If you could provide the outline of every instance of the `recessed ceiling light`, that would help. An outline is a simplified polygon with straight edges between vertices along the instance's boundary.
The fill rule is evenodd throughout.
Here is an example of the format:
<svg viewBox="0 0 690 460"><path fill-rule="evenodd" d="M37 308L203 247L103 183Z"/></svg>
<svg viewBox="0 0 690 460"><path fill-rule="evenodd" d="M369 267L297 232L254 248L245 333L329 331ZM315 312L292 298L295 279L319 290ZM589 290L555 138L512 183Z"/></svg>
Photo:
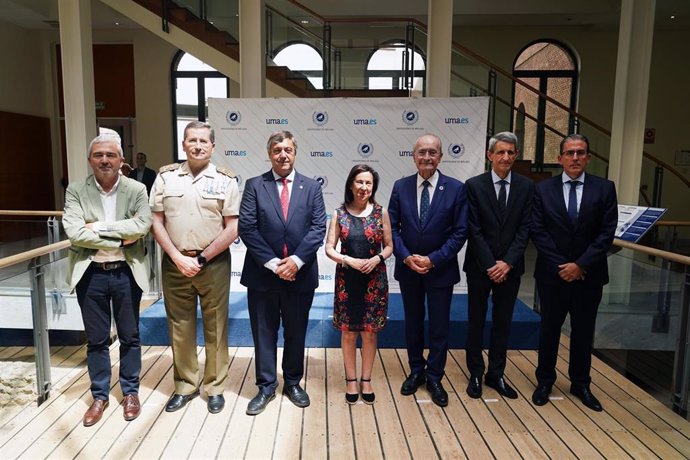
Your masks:
<svg viewBox="0 0 690 460"><path fill-rule="evenodd" d="M677 17L675 15L671 15L670 18L670 19L674 19Z"/></svg>
<svg viewBox="0 0 690 460"><path fill-rule="evenodd" d="M301 20L300 22L303 24L307 24L310 22L307 20Z"/></svg>
<svg viewBox="0 0 690 460"><path fill-rule="evenodd" d="M120 24L120 22L115 22L114 24L115 26L119 26Z"/></svg>

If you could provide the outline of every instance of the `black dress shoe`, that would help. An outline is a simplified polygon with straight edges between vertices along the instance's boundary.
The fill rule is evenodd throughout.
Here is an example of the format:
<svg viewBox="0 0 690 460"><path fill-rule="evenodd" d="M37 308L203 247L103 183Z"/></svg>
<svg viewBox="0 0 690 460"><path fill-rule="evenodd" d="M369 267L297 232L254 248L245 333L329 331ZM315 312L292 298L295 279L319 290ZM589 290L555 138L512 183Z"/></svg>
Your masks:
<svg viewBox="0 0 690 460"><path fill-rule="evenodd" d="M269 402L276 398L275 392L267 395L260 391L248 404L246 412L247 415L257 415L264 411Z"/></svg>
<svg viewBox="0 0 690 460"><path fill-rule="evenodd" d="M424 372L418 373L413 373L409 375L403 383L400 391L402 395L410 395L414 394L419 386L423 385L426 381L426 376Z"/></svg>
<svg viewBox="0 0 690 460"><path fill-rule="evenodd" d="M448 395L440 382L428 381L426 387L430 394L431 394L432 400L435 404L441 407L446 407L448 404Z"/></svg>
<svg viewBox="0 0 690 460"><path fill-rule="evenodd" d="M284 388L283 392L295 406L302 408L306 407L310 405L310 400L308 395L306 391L301 388L299 384L291 385Z"/></svg>
<svg viewBox="0 0 690 460"><path fill-rule="evenodd" d="M356 404L359 398L359 390L358 392L354 394L345 392L345 396L346 402L351 405ZM345 378L346 382L357 382L358 379L351 379Z"/></svg>
<svg viewBox="0 0 690 460"><path fill-rule="evenodd" d="M224 395L220 394L218 395L213 395L208 397L207 406L209 412L213 414L219 413L223 410L225 403Z"/></svg>
<svg viewBox="0 0 690 460"><path fill-rule="evenodd" d="M472 398L476 399L482 397L482 388L481 379L478 377L470 377L466 392Z"/></svg>
<svg viewBox="0 0 690 460"><path fill-rule="evenodd" d="M369 393L365 393L362 391L361 393L362 399L364 403L370 405L374 404L375 400L375 393L373 392ZM362 378L360 382L371 382L371 379L366 379Z"/></svg>
<svg viewBox="0 0 690 460"><path fill-rule="evenodd" d="M505 381L503 377L496 380L490 379L485 379L485 383L488 387L492 388L497 391L501 395L510 399L517 399L518 395L516 391L511 387Z"/></svg>
<svg viewBox="0 0 690 460"><path fill-rule="evenodd" d="M549 402L549 396L552 390L551 386L543 385L539 385L535 390L532 396L532 402L537 406L542 406Z"/></svg>
<svg viewBox="0 0 690 460"><path fill-rule="evenodd" d="M197 390L193 393L188 395L174 394L170 399L166 405L165 412L174 412L178 410L183 408L187 403L199 395L199 391Z"/></svg>
<svg viewBox="0 0 690 460"><path fill-rule="evenodd" d="M570 392L581 400L584 405L594 411L601 412L603 409L600 403L596 397L592 394L589 388L573 388L572 386Z"/></svg>

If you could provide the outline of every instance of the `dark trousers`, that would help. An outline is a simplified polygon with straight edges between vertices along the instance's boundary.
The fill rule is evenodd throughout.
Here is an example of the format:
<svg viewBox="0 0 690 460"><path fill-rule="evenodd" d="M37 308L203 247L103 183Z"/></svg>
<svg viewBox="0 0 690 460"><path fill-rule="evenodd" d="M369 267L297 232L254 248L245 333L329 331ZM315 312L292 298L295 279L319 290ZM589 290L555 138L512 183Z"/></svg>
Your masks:
<svg viewBox="0 0 690 460"><path fill-rule="evenodd" d="M304 372L305 339L310 309L313 301L314 291L299 292L277 291L261 291L249 288L247 292L248 306L255 351L256 384L264 394L272 394L278 386L277 377L277 345L278 333L281 321L283 325L284 347L282 364L283 376L285 386L297 385L302 379Z"/></svg>
<svg viewBox="0 0 690 460"><path fill-rule="evenodd" d="M119 341L120 365L119 381L123 395L138 393L141 367L141 355L139 329L139 308L142 292L135 280L129 267L125 267L112 270L103 270L91 264L76 286L77 299L80 306L87 339L87 363L91 384L91 391L94 399L108 400L111 376L111 365L109 353L111 322L111 303Z"/></svg>
<svg viewBox="0 0 690 460"><path fill-rule="evenodd" d="M492 324L489 347L489 360L487 378L494 381L502 377L505 369L507 348L511 325L513 312L520 284L520 277L510 278L501 283L494 283L485 275L468 275L468 333L466 345L466 363L471 376L480 378L484 374L485 367L482 354L483 344L483 333L488 307L488 298L491 294L493 307L492 312Z"/></svg>
<svg viewBox="0 0 690 460"><path fill-rule="evenodd" d="M437 382L441 380L443 376L447 357L450 314L453 286L443 287L426 287L423 276L417 276L413 281L407 280L403 283L400 283L400 287L405 314L405 327L408 358L411 373L420 373L426 371L428 380ZM429 352L427 360L423 357L424 345L424 324L425 314L428 309Z"/></svg>
<svg viewBox="0 0 690 460"><path fill-rule="evenodd" d="M591 382L590 369L596 317L603 290L602 286L588 286L580 282L552 284L537 281L537 286L541 308L541 323L538 362L536 373L538 384L550 386L556 382L556 365L561 331L566 315L570 313L571 325L569 368L568 372L572 388L587 388Z"/></svg>

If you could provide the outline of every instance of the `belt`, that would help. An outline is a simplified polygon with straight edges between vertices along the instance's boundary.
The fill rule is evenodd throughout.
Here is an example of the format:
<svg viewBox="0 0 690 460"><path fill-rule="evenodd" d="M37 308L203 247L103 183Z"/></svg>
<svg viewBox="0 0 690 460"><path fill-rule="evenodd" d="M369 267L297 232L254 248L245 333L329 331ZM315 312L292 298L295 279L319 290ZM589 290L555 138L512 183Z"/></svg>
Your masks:
<svg viewBox="0 0 690 460"><path fill-rule="evenodd" d="M191 257L195 257L201 254L203 250L184 250L179 252L185 256Z"/></svg>
<svg viewBox="0 0 690 460"><path fill-rule="evenodd" d="M91 267L99 269L104 271L108 271L126 267L128 262L124 261L114 261L112 262L91 262Z"/></svg>

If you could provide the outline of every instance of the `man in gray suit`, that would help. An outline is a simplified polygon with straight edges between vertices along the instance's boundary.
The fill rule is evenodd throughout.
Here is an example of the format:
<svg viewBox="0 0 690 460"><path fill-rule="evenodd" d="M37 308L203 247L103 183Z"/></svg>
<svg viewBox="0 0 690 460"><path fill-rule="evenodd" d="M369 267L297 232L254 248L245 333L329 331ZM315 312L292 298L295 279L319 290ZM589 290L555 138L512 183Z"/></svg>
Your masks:
<svg viewBox="0 0 690 460"><path fill-rule="evenodd" d="M76 290L88 341L87 360L93 402L83 417L83 424L90 427L99 421L108 405L111 375L109 351L111 321L114 316L120 347L120 385L124 398L123 402L124 418L128 421L135 419L141 411L138 396L141 356L139 332L139 306L143 290L148 290L149 269L143 238L148 233L152 220L145 185L120 174L120 168L124 161L119 137L115 134L101 134L90 143L88 161L93 171L85 180L71 183L67 189L63 225L71 243L67 279L72 291Z"/></svg>

